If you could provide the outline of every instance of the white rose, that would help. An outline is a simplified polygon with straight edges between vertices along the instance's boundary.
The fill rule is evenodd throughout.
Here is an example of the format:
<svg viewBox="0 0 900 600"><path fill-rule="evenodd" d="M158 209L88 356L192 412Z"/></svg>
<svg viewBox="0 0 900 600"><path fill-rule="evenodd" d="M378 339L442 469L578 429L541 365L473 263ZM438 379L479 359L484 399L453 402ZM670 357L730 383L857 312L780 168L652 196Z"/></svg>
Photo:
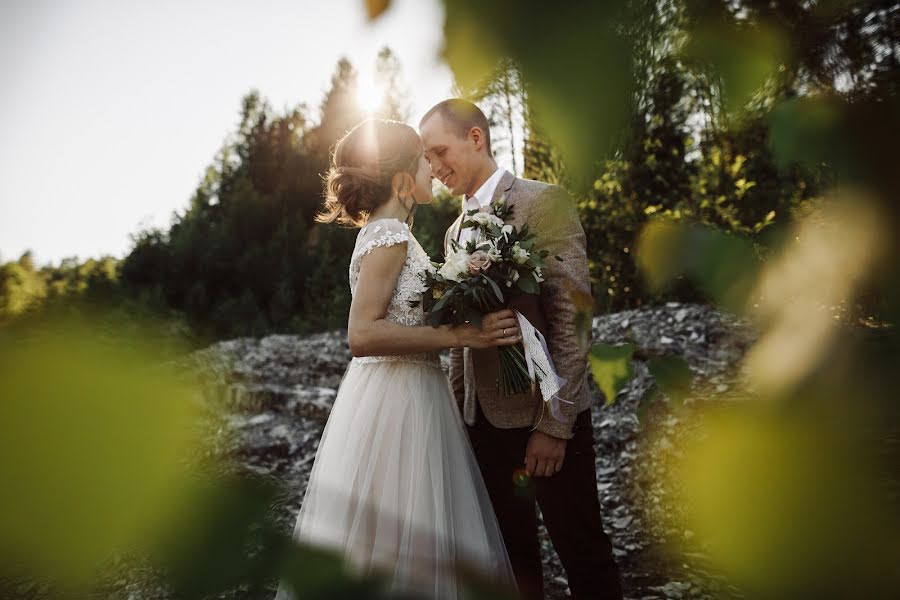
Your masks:
<svg viewBox="0 0 900 600"><path fill-rule="evenodd" d="M542 277L541 267L536 267L535 269L534 276L537 282L540 283L546 280Z"/></svg>
<svg viewBox="0 0 900 600"><path fill-rule="evenodd" d="M526 250L520 247L520 246L517 242L513 247L511 253L514 261L518 264L523 264L529 259L530 253Z"/></svg>
<svg viewBox="0 0 900 600"><path fill-rule="evenodd" d="M500 218L490 213L479 212L472 215L468 216L467 221L473 222L480 226L485 226L491 224L497 225L499 227L503 227L504 223Z"/></svg>
<svg viewBox="0 0 900 600"><path fill-rule="evenodd" d="M451 251L447 256L444 265L437 271L441 276L448 280L459 282L466 276L468 269L469 254L463 250Z"/></svg>
<svg viewBox="0 0 900 600"><path fill-rule="evenodd" d="M479 243L475 250L480 250L486 252L492 263L500 262L502 255L493 239Z"/></svg>

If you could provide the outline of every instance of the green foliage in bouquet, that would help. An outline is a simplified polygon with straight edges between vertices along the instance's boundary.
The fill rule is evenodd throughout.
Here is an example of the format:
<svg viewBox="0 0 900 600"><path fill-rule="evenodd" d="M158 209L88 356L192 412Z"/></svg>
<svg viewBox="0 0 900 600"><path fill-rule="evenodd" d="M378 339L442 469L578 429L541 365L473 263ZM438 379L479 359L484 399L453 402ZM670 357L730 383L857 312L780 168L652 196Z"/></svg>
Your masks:
<svg viewBox="0 0 900 600"><path fill-rule="evenodd" d="M421 301L428 322L434 326L445 324L458 325L468 322L481 326L483 315L506 307L511 296L517 293L538 294L543 280L542 269L550 252L535 248L536 237L525 224L521 229L505 223L512 211L502 196L491 204L491 212L469 211L462 224L462 228L474 228L481 235L463 245L453 241L444 263L432 263L435 270L425 273L425 287ZM522 345L499 347L500 369L497 386L504 395L522 393L539 381L542 373L537 373L535 381L529 376Z"/></svg>

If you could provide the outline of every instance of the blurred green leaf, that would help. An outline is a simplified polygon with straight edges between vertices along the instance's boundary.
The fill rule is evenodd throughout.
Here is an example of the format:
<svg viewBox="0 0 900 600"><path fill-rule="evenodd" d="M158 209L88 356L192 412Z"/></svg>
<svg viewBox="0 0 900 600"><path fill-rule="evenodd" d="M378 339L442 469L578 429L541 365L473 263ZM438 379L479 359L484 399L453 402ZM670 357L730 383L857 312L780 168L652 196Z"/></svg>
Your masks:
<svg viewBox="0 0 900 600"><path fill-rule="evenodd" d="M630 40L623 35L624 25L628 17L627 4L619 1L584 3L549 3L531 0L517 2L510 0L486 3L475 0L446 0L445 39L444 55L462 90L472 89L489 76L502 58L510 58L518 63L529 86L529 95L535 118L547 134L562 151L575 181L588 186L590 169L611 152L630 114L633 84ZM537 32L548 44L535 44Z"/></svg>
<svg viewBox="0 0 900 600"><path fill-rule="evenodd" d="M677 356L664 356L650 359L647 364L649 370L660 390L673 401L680 403L689 395L693 381L693 374L685 360Z"/></svg>
<svg viewBox="0 0 900 600"><path fill-rule="evenodd" d="M687 275L714 301L730 311L739 313L744 310L760 267L750 242L739 236L725 233L710 227L680 224L660 220L650 222L643 230L639 241L638 254L638 263L651 286L659 290L670 284L680 275Z"/></svg>
<svg viewBox="0 0 900 600"><path fill-rule="evenodd" d="M672 485L684 490L689 519L688 526L712 549L711 558L737 580L758 591L761 597L783 598L818 597L851 598L888 598L884 592L899 582L895 569L887 567L897 560L898 523L895 501L887 501L883 479L876 477L879 463L865 457L869 454L849 426L854 419L822 411L821 403L817 402L785 412L750 403L711 414L703 423L706 434L685 448L683 463L669 473ZM852 548L856 551L835 553L834 548Z"/></svg>
<svg viewBox="0 0 900 600"><path fill-rule="evenodd" d="M632 377L633 369L631 362L635 347L631 344L624 344L616 346L600 343L592 345L589 357L591 372L598 386L605 396L605 405L610 405L614 402L619 392Z"/></svg>
<svg viewBox="0 0 900 600"><path fill-rule="evenodd" d="M17 557L32 569L64 584L80 585L92 578L101 564L124 545L155 541L172 519L177 506L186 501L181 464L199 446L191 427L197 391L182 383L174 372L152 364L152 351L143 349L143 340L99 332L91 323L61 322L47 323L43 329L4 336L0 349L0 380L4 399L0 404L0 487L0 554Z"/></svg>
<svg viewBox="0 0 900 600"><path fill-rule="evenodd" d="M644 226L640 233L636 258L637 264L652 290L658 292L671 283L673 279L683 273L687 259L684 240L686 232L685 227L668 220L657 219L651 221Z"/></svg>
<svg viewBox="0 0 900 600"><path fill-rule="evenodd" d="M275 486L260 479L245 476L238 478L212 478L206 481L197 481L191 484L191 505L184 506L179 518L167 531L167 537L151 550L156 563L165 569L173 586L181 596L188 598L202 598L225 590L241 582L257 579L264 574L260 570L271 570L271 559L252 558L248 553L258 534L264 534L262 540L268 545L275 539L267 522L267 512L278 490ZM267 532L272 539L265 539Z"/></svg>
<svg viewBox="0 0 900 600"><path fill-rule="evenodd" d="M725 102L731 112L736 112L743 108L771 77L776 74L779 65L788 60L788 44L782 32L766 24L740 25L718 21L700 23L691 33L690 40L684 51L685 57L707 64L721 77Z"/></svg>
<svg viewBox="0 0 900 600"><path fill-rule="evenodd" d="M840 140L836 133L840 124L841 114L835 100L820 98L800 98L787 100L779 104L773 111L770 118L771 128L770 143L775 161L782 170L794 163L803 163L809 166L832 160L836 151L840 148Z"/></svg>
<svg viewBox="0 0 900 600"><path fill-rule="evenodd" d="M385 598L381 591L384 583L375 577L362 579L351 575L345 570L342 556L336 552L304 545L291 541L282 559L281 578L286 585L290 587L297 598L323 600L349 598Z"/></svg>

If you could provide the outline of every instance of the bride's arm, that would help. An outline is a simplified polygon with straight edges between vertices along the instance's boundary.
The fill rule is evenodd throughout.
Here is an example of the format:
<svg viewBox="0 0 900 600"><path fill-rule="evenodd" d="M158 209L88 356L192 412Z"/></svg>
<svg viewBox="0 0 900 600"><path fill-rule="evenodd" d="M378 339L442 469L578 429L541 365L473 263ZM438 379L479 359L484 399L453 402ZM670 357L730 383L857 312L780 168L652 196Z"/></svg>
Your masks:
<svg viewBox="0 0 900 600"><path fill-rule="evenodd" d="M407 326L387 321L385 317L395 286L407 256L407 248L404 242L372 250L361 259L359 276L351 305L348 323L348 342L353 356L392 355L437 351L449 348L466 346L480 348L515 344L520 341L519 332L514 314L509 310L503 310L484 316L482 330L470 324L453 327L444 324L438 327L424 326Z"/></svg>

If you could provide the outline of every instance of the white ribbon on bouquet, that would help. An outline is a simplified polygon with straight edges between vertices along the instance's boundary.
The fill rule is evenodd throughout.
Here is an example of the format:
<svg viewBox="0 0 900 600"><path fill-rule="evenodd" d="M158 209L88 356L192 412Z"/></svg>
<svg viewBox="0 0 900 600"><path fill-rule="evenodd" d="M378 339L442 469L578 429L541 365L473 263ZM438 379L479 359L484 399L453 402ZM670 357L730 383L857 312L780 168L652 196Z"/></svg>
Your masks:
<svg viewBox="0 0 900 600"><path fill-rule="evenodd" d="M550 407L550 411L554 418L562 422L567 422L560 409L559 402L574 404L574 402L559 397L558 392L567 381L557 374L544 336L530 322L521 312L515 311L521 333L525 359L530 379L535 382L536 375L540 375L539 385L544 402Z"/></svg>

